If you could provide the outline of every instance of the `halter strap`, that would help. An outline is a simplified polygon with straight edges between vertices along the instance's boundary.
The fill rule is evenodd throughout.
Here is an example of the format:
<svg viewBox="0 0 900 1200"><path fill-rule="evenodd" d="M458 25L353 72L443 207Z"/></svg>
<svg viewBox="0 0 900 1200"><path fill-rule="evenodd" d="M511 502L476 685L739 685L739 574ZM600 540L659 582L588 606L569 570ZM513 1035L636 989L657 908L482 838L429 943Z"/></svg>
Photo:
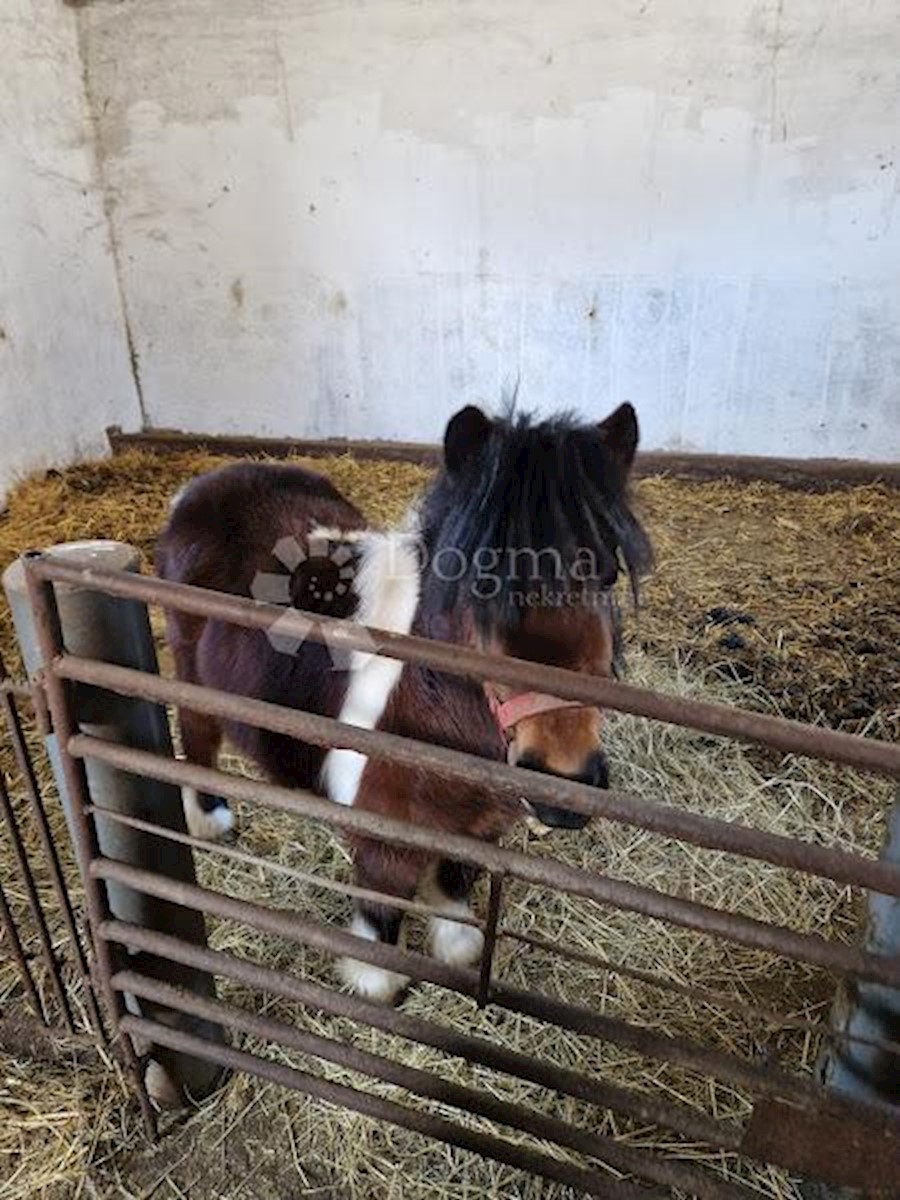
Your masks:
<svg viewBox="0 0 900 1200"><path fill-rule="evenodd" d="M570 708L579 708L594 707L574 700L566 700L544 693L532 691L518 693L501 702L495 691L489 684L485 684L485 692L491 712L503 737L509 741L509 732L522 720L549 712Z"/></svg>

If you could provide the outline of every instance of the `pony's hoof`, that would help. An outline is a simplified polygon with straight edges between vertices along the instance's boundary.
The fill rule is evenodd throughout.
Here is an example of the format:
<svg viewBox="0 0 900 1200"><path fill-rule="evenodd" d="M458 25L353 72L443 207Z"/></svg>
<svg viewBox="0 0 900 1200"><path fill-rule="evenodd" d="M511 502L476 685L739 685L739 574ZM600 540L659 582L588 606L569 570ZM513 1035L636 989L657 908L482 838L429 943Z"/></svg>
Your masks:
<svg viewBox="0 0 900 1200"><path fill-rule="evenodd" d="M362 998L384 1004L393 1004L409 982L409 978L371 964L350 958L343 958L338 961L337 968L341 980L353 992Z"/></svg>
<svg viewBox="0 0 900 1200"><path fill-rule="evenodd" d="M144 1080L146 1089L149 1096L158 1109L173 1110L185 1107L187 1103L184 1091L165 1067L155 1059L150 1059L146 1067Z"/></svg>
<svg viewBox="0 0 900 1200"><path fill-rule="evenodd" d="M182 794L185 819L189 834L194 837L210 841L233 842L236 838L233 813L225 801L215 797L215 804L209 796L200 797L195 788L183 787Z"/></svg>
<svg viewBox="0 0 900 1200"><path fill-rule="evenodd" d="M446 964L454 966L465 966L477 963L481 957L485 938L479 928L454 921L446 918L437 917L432 919L430 927L430 946L433 957Z"/></svg>

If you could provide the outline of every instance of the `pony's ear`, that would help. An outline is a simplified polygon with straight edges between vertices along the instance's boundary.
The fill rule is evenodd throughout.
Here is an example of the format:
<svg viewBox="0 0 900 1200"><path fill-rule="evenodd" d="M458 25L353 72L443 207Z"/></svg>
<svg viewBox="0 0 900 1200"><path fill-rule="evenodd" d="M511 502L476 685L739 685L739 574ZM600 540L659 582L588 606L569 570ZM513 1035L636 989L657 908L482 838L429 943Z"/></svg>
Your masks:
<svg viewBox="0 0 900 1200"><path fill-rule="evenodd" d="M479 408L470 405L463 408L451 418L446 428L444 438L444 455L447 468L450 472L458 472L466 462L484 443L491 431L492 422Z"/></svg>
<svg viewBox="0 0 900 1200"><path fill-rule="evenodd" d="M597 426L604 442L609 450L627 473L632 464L639 439L639 430L636 412L631 404L626 402L622 404Z"/></svg>

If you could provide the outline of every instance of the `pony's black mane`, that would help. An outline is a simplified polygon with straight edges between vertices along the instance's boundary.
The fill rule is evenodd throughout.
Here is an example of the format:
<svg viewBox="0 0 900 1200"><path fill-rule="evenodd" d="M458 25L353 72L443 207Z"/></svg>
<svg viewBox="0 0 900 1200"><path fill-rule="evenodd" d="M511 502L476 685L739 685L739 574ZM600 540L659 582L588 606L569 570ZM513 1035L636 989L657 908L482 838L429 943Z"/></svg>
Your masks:
<svg viewBox="0 0 900 1200"><path fill-rule="evenodd" d="M469 607L483 634L507 628L521 620L524 596L529 593L549 597L576 593L582 597L605 592L613 586L621 566L627 571L635 604L640 576L651 564L651 545L628 500L627 465L615 452L598 426L584 424L569 413L540 421L527 414L510 412L490 423L484 439L452 470L445 467L427 492L420 507L421 530L427 557L425 583L431 602L445 612ZM586 561L597 565L590 579L581 578Z"/></svg>

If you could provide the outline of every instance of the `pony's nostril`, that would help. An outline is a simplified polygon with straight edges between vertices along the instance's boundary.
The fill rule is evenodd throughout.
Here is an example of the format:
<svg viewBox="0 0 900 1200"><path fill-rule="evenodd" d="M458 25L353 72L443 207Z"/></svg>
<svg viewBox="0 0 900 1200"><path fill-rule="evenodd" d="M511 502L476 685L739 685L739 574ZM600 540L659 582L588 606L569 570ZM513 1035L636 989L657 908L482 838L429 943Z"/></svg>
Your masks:
<svg viewBox="0 0 900 1200"><path fill-rule="evenodd" d="M548 768L533 754L527 752L516 760L514 764L522 769L546 773L548 773Z"/></svg>
<svg viewBox="0 0 900 1200"><path fill-rule="evenodd" d="M575 829L582 829L587 825L590 819L590 815L563 808L533 802L531 806L533 813L542 824L550 828Z"/></svg>
<svg viewBox="0 0 900 1200"><path fill-rule="evenodd" d="M609 774L607 758L602 751L597 751L591 756L581 777L581 781L595 787L606 789L609 785Z"/></svg>
<svg viewBox="0 0 900 1200"><path fill-rule="evenodd" d="M608 761L603 751L595 751L590 755L581 771L575 775L566 775L551 769L533 753L526 753L513 764L525 770L537 771L544 774L555 775L581 783L605 789L609 787L609 776Z"/></svg>
<svg viewBox="0 0 900 1200"><path fill-rule="evenodd" d="M531 811L544 825L552 828L581 829L589 822L589 816L569 809L557 807L534 800L530 802ZM551 770L533 754L526 754L515 764L521 768L569 780L574 777L560 774ZM578 782L586 782L585 776L577 776L573 779Z"/></svg>

